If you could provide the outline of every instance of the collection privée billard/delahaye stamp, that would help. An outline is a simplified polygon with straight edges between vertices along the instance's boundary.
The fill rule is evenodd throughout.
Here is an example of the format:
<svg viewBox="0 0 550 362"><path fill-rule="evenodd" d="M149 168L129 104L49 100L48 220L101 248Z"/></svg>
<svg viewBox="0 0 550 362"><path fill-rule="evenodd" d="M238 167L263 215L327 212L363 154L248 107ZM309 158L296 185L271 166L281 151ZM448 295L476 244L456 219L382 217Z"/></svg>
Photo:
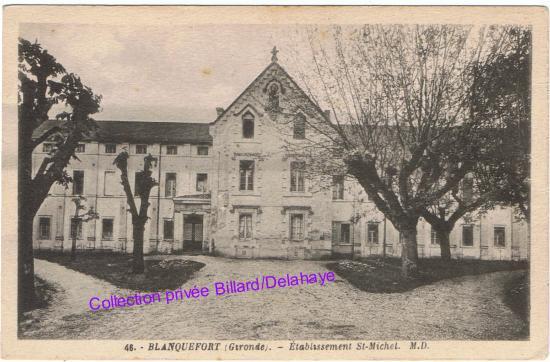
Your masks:
<svg viewBox="0 0 550 362"><path fill-rule="evenodd" d="M3 358L78 359L541 359L547 355L548 138L548 26L546 7L238 6L8 6L4 8L2 291L2 354Z"/></svg>

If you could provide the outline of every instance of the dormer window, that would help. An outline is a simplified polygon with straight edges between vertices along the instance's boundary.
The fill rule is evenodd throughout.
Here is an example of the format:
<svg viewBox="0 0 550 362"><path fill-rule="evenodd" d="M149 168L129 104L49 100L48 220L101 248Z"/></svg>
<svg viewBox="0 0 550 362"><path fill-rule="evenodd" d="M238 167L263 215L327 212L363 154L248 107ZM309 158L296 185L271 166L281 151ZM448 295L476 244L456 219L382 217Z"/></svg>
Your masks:
<svg viewBox="0 0 550 362"><path fill-rule="evenodd" d="M143 144L137 144L136 147L136 154L146 154L147 152L147 145Z"/></svg>
<svg viewBox="0 0 550 362"><path fill-rule="evenodd" d="M242 132L243 138L250 139L254 138L254 116L249 112L248 112L243 115L242 120Z"/></svg>

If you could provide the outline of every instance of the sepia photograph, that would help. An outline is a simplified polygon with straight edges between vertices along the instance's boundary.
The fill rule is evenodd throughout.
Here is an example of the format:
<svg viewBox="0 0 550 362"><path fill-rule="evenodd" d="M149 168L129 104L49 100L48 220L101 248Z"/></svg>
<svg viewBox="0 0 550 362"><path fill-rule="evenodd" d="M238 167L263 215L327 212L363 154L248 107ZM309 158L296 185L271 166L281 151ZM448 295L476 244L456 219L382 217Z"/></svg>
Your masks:
<svg viewBox="0 0 550 362"><path fill-rule="evenodd" d="M456 21L453 16L412 21L404 10L390 22L372 15L347 21L330 6L306 23L281 19L285 12L307 18L305 7L231 9L226 22L201 21L203 15L222 14L221 9L184 7L175 21L116 21L124 7L108 17L109 7L81 8L75 14L84 18L28 18L12 30L9 74L17 74L8 93L16 103L4 107L4 123L9 120L12 133L4 131L4 178L14 185L2 191L15 201L6 209L15 233L7 245L3 228L3 273L13 273L9 296L14 337L19 343L60 343L68 348L79 342L109 343L120 358L154 358L186 356L205 358L233 353L233 358L347 358L407 356L414 360L433 350L446 358L457 357L437 343L497 342L518 343L518 353L546 331L534 332L533 323L547 325L547 204L537 208L533 199L548 200L547 151L534 163L534 126L547 133L547 100L542 99L540 118L534 119L534 82L547 89L547 56L542 48L543 78L534 78L534 41L538 36L547 48L547 10L530 13L544 25L537 28L527 21L493 19ZM541 313L534 315L533 284L539 285ZM59 350L52 356L90 358L74 350L72 355ZM522 354L528 359L548 352L544 349ZM254 22L256 12L277 20ZM29 357L52 358L50 354L27 351ZM33 14L33 6L12 8ZM87 21L105 13L107 21ZM538 179L539 191L533 194L533 180ZM537 146L548 151L545 137ZM167 15L169 8L154 10Z"/></svg>

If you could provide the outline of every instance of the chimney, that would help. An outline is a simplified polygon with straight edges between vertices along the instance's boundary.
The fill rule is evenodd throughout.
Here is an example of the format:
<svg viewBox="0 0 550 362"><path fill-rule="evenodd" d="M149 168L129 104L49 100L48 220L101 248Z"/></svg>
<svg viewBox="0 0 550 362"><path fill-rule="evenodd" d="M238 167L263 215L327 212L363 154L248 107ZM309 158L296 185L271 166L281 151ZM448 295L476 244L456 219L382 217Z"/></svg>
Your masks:
<svg viewBox="0 0 550 362"><path fill-rule="evenodd" d="M218 118L224 111L224 108L220 107L217 107L216 110Z"/></svg>
<svg viewBox="0 0 550 362"><path fill-rule="evenodd" d="M329 121L331 120L331 111L329 110L324 110L324 114L325 118Z"/></svg>

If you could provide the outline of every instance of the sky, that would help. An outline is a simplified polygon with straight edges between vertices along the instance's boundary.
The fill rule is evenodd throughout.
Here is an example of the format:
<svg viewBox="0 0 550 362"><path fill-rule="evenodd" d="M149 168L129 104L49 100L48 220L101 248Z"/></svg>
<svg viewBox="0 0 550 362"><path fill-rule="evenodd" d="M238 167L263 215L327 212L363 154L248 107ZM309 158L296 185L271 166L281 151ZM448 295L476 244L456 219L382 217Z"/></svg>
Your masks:
<svg viewBox="0 0 550 362"><path fill-rule="evenodd" d="M296 43L296 32L285 26L245 25L143 26L117 26L70 24L23 24L20 28L20 36L31 41L36 40L62 64L68 72L76 73L94 92L103 95L102 111L92 117L99 120L132 120L155 121L206 122L216 119L216 107L227 107L271 61L271 50L275 44L279 50L279 63L292 73L284 62L291 59Z"/></svg>

